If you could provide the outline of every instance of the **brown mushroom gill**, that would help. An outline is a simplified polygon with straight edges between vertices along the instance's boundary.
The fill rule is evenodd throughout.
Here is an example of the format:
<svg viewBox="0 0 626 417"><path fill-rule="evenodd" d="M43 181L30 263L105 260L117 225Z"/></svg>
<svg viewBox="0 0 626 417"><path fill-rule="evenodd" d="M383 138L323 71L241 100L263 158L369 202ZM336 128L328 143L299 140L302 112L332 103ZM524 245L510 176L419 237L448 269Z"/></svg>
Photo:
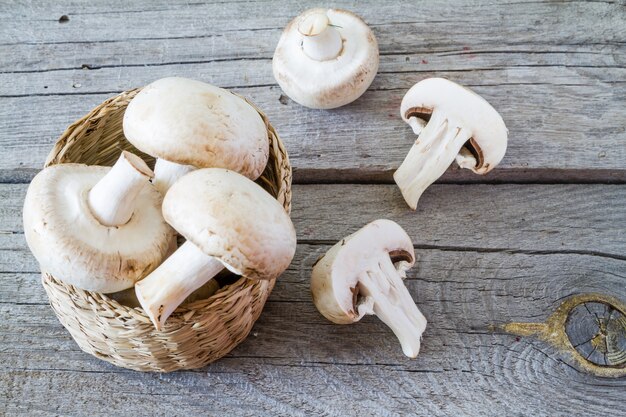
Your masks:
<svg viewBox="0 0 626 417"><path fill-rule="evenodd" d="M414 260L410 253L400 249L390 251L389 254L391 260L394 265L398 264L400 262L408 262L410 263L414 261Z"/></svg>

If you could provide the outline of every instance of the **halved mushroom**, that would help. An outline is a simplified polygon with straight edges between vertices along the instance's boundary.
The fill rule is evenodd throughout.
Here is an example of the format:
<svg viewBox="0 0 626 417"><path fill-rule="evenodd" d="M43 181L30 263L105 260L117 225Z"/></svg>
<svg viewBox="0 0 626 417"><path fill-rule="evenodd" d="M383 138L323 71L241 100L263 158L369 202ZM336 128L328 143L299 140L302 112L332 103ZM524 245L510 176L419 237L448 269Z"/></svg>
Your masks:
<svg viewBox="0 0 626 417"><path fill-rule="evenodd" d="M415 259L414 251L411 240L404 230L394 221L380 219L368 224L361 229L337 243L314 265L311 280L311 290L314 303L321 314L334 323L349 324L359 321L365 314L373 314L379 317L396 335L406 356L414 358L419 354L422 333L426 326L426 320L415 304L403 281L406 276L405 272L413 266Z"/></svg>
<svg viewBox="0 0 626 417"><path fill-rule="evenodd" d="M364 93L372 82L377 72L379 60L379 53L376 39L371 30L361 18L346 10L314 8L306 11L291 21L285 29L279 41L273 57L273 68L274 76L285 93L295 101L304 106L319 109L329 109L339 107L354 101Z"/></svg>
<svg viewBox="0 0 626 417"><path fill-rule="evenodd" d="M163 195L178 178L196 168L218 167L234 170L253 180L259 177L267 164L269 153L269 144L266 126L258 112L243 99L226 90L199 81L176 77L171 77L158 80L146 86L131 100L124 114L123 127L126 138L140 150L157 158L154 183Z"/></svg>
<svg viewBox="0 0 626 417"><path fill-rule="evenodd" d="M187 296L211 279L224 268L249 279L272 279L278 277L289 265L295 252L296 244L295 230L289 217L280 203L258 185L245 177L235 172L217 168L208 168L192 172L184 176L173 185L165 196L163 204L163 216L187 241L157 269L135 286L137 298L157 329L161 329L168 317Z"/></svg>
<svg viewBox="0 0 626 417"><path fill-rule="evenodd" d="M506 151L508 131L500 115L487 101L472 91L446 79L438 78L430 78L416 83L404 96L401 106L401 115L404 121L410 125L418 138L405 159L394 175L394 179L411 209L416 209L418 201L425 189L444 173L449 166L455 159L460 167L469 169L478 174L486 174L501 161Z"/></svg>
<svg viewBox="0 0 626 417"><path fill-rule="evenodd" d="M33 254L40 264L42 271L47 272L59 279L84 290L109 293L132 287L134 283L156 268L167 255L168 248L175 239L175 233L161 216L161 194L148 183L153 174L142 159L128 152L124 152L113 167L88 166L80 164L62 164L49 167L37 174L29 186L24 205L24 229L27 242Z"/></svg>

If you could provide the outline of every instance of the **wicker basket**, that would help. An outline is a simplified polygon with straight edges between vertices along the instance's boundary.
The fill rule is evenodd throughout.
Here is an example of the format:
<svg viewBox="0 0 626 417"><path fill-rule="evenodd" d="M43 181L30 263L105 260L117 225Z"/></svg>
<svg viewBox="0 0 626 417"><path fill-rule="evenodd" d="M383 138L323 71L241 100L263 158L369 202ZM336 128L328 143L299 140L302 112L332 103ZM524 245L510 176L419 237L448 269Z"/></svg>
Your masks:
<svg viewBox="0 0 626 417"><path fill-rule="evenodd" d="M210 298L180 306L170 317L162 331L156 331L142 309L126 307L103 294L85 291L64 283L44 272L42 281L52 307L60 321L69 332L82 350L115 365L141 371L160 371L164 372L201 367L225 355L245 339L261 311L276 281L253 281L241 278L222 288ZM113 165L122 150L129 150L140 155L151 165L154 159L138 151L124 137L122 127L123 114L127 105L139 90L134 89L107 100L68 128L59 139L46 161L46 165L72 162L99 165ZM291 169L286 152L278 136L262 112L258 110L266 124L270 143L269 163L257 182L276 198L289 214L291 193Z"/></svg>

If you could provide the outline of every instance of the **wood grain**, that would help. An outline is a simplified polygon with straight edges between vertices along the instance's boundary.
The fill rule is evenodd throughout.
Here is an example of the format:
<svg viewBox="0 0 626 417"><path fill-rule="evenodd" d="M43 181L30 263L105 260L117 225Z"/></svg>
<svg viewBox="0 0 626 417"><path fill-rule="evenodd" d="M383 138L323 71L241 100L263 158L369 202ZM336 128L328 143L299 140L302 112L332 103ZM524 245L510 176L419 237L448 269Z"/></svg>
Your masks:
<svg viewBox="0 0 626 417"><path fill-rule="evenodd" d="M502 114L511 132L509 150L499 169L484 178L453 168L442 178L443 182L626 182L626 134L623 110L626 100L626 48L625 9L622 4L601 2L531 3L422 2L419 7L399 7L393 2L375 2L359 8L352 2L338 2L338 6L359 10L376 32L381 50L380 72L370 90L356 103L335 111L313 111L284 100L272 76L270 59L283 26L310 2L273 7L271 2L234 2L229 4L196 3L180 7L158 2L145 8L120 4L120 8L73 4L50 6L29 2L1 12L6 26L0 34L0 55L9 57L0 64L0 96L6 104L0 108L0 144L15 157L0 160L0 179L6 182L28 181L42 162L52 142L67 125L110 95L170 75L194 77L227 87L251 98L266 112L288 146L298 182L391 182L391 173L400 164L415 138L398 116L399 103L405 91L418 80L432 76L444 76L471 87L488 99ZM65 12L70 21L59 24L58 17Z"/></svg>
<svg viewBox="0 0 626 417"><path fill-rule="evenodd" d="M20 184L0 185L0 197L8 209L0 211L0 278L6 285L0 286L0 361L7 364L0 375L0 405L11 415L85 414L102 415L116 411L139 414L202 414L281 415L477 415L553 415L572 414L601 415L609 409L618 414L625 412L624 391L626 380L605 380L579 372L563 353L537 340L490 332L490 325L516 321L544 321L564 298L576 293L599 292L625 299L626 262L621 234L626 218L623 202L626 186L505 185L435 185L424 198L424 212L410 212L393 186L305 185L294 187L294 219L301 241L293 264L280 279L252 335L226 358L202 370L163 375L141 374L115 368L79 351L50 310L39 282L36 265L22 238L19 206L27 186ZM408 273L407 286L429 321L420 356L414 361L404 358L392 333L373 317L352 326L334 326L319 315L310 300L308 282L312 263L340 236L375 218L384 216L400 221L415 241L419 263ZM464 195L483 196L475 206L458 203ZM615 208L607 220L606 205ZM471 235L482 243L466 242ZM510 206L505 202L512 198L517 202Z"/></svg>

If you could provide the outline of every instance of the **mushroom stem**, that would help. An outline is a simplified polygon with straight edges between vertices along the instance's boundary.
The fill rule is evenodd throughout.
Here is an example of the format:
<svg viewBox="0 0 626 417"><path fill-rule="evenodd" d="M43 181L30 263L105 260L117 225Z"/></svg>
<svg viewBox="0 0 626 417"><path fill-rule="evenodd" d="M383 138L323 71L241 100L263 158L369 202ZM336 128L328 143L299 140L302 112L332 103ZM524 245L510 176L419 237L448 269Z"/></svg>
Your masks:
<svg viewBox="0 0 626 417"><path fill-rule="evenodd" d="M135 199L143 188L154 175L152 171L141 158L127 151L123 151L119 159L104 177L98 181L88 194L88 204L92 213L100 223L106 226L120 226L126 224L132 216L135 208Z"/></svg>
<svg viewBox="0 0 626 417"><path fill-rule="evenodd" d="M187 241L155 270L142 280L135 284L135 292L142 307L153 323L156 329L160 330L171 313L194 291L209 281L225 268L219 260L207 255L192 243Z"/></svg>
<svg viewBox="0 0 626 417"><path fill-rule="evenodd" d="M155 164L154 184L158 191L164 196L169 189L179 178L196 169L194 166L180 164L168 161L158 157Z"/></svg>
<svg viewBox="0 0 626 417"><path fill-rule="evenodd" d="M336 58L340 53L343 48L343 41L339 32L336 28L332 26L326 14L319 12L314 12L305 16L298 26L298 30L302 36L302 47L305 54L310 58L317 61L324 61Z"/></svg>
<svg viewBox="0 0 626 417"><path fill-rule="evenodd" d="M424 190L445 172L452 162L456 159L462 167L466 168L472 159L468 157L469 151L457 158L460 151L471 136L471 132L461 126L455 121L445 117L443 113L435 109L425 128L414 115L409 119L409 123L413 129L419 136L401 165L394 174L394 179L411 209L416 209L417 203Z"/></svg>
<svg viewBox="0 0 626 417"><path fill-rule="evenodd" d="M358 287L359 293L362 298L358 306L359 315L374 314L390 328L399 340L404 354L411 358L417 357L420 349L421 337L426 327L427 321L414 302L403 282L400 273L394 266L390 258L386 257L374 270L368 270L360 275Z"/></svg>

